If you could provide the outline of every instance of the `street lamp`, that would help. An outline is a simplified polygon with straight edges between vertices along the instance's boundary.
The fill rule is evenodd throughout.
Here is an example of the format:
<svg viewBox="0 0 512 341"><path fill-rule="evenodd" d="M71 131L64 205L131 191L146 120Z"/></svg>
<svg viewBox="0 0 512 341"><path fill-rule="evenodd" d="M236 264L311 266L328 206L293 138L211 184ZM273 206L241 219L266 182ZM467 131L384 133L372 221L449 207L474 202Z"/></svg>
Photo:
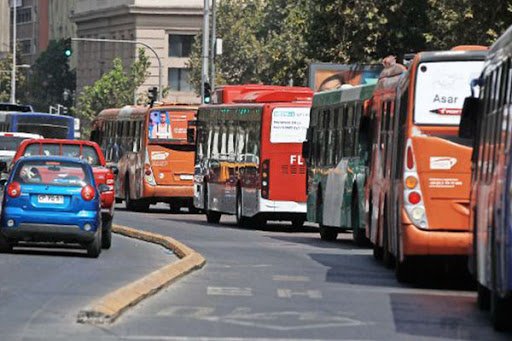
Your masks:
<svg viewBox="0 0 512 341"><path fill-rule="evenodd" d="M11 89L11 94L10 99L12 104L16 104L16 41L17 35L16 31L17 21L16 15L17 16L16 10L17 6L17 2L13 0L11 2L13 9L13 25L12 29L13 33L12 47L13 51L12 54L12 58Z"/></svg>
<svg viewBox="0 0 512 341"><path fill-rule="evenodd" d="M135 44L139 44L147 48L154 53L154 54L157 59L159 66L159 97L161 100L162 96L162 65L160 57L158 55L154 49L149 45L143 42L138 41L134 40L126 40L112 39L90 38L71 38L72 41L77 41L100 42L122 43Z"/></svg>

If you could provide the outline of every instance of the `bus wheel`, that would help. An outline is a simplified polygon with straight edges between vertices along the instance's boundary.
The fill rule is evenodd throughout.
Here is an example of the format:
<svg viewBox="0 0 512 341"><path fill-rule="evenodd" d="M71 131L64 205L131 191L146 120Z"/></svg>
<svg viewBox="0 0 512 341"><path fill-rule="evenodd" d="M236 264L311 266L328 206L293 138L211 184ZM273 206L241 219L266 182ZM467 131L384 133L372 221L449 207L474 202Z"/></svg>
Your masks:
<svg viewBox="0 0 512 341"><path fill-rule="evenodd" d="M305 219L302 217L296 217L291 220L292 226L295 229L299 229L303 227L305 222Z"/></svg>
<svg viewBox="0 0 512 341"><path fill-rule="evenodd" d="M374 259L378 260L382 260L383 256L383 249L379 246L377 244L373 244L373 247L372 254L374 258Z"/></svg>
<svg viewBox="0 0 512 341"><path fill-rule="evenodd" d="M237 192L236 201L236 213L235 211L236 217L236 221L237 225L241 227L245 225L246 225L246 218L245 220L242 214L242 203L241 192L238 188Z"/></svg>
<svg viewBox="0 0 512 341"><path fill-rule="evenodd" d="M335 227L334 229L333 227L330 228L323 225L320 225L319 230L321 239L327 241L335 241L337 238L338 232Z"/></svg>
<svg viewBox="0 0 512 341"><path fill-rule="evenodd" d="M491 295L490 290L481 284L477 282L477 305L480 310L488 310L490 309L490 305Z"/></svg>
<svg viewBox="0 0 512 341"><path fill-rule="evenodd" d="M402 283L406 283L411 282L412 278L412 270L413 270L410 259L405 259L401 262L398 258L395 262L395 276L398 282Z"/></svg>
<svg viewBox="0 0 512 341"><path fill-rule="evenodd" d="M368 238L366 238L365 229L360 227L359 213L359 209L357 199L358 201L357 191L353 191L352 199L351 206L351 215L352 229L353 239L356 245L360 247L368 246L370 244Z"/></svg>
<svg viewBox="0 0 512 341"><path fill-rule="evenodd" d="M220 222L221 214L220 212L213 211L209 210L208 203L208 197L207 186L205 182L204 202L204 207L206 218L208 223L217 224Z"/></svg>
<svg viewBox="0 0 512 341"><path fill-rule="evenodd" d="M509 297L503 298L499 297L495 290L490 293L491 298L490 302L491 318L494 329L498 331L502 331L512 329L509 323L509 317L512 310L512 299Z"/></svg>
<svg viewBox="0 0 512 341"><path fill-rule="evenodd" d="M171 215L172 214L179 214L181 211L181 206L179 204L171 202L169 205Z"/></svg>

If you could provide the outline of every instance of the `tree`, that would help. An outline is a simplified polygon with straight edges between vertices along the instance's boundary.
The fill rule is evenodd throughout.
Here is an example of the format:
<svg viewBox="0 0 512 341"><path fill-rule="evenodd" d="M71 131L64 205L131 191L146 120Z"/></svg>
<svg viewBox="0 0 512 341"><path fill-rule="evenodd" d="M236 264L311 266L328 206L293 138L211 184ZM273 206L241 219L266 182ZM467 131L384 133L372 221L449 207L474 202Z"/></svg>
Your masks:
<svg viewBox="0 0 512 341"><path fill-rule="evenodd" d="M217 20L218 36L223 38L223 55L216 59L217 84L255 83L276 84L286 84L291 77L295 84L305 84L308 65L312 62L341 63L377 63L390 53L400 57L406 53L430 50L445 50L457 45L477 44L490 45L512 22L512 5L510 0L491 0L483 2L479 0L297 0L223 0L218 5ZM200 87L201 65L201 39L197 38L190 62L192 83L199 92Z"/></svg>
<svg viewBox="0 0 512 341"><path fill-rule="evenodd" d="M0 60L0 102L10 102L11 84L12 58L12 54L8 54L4 59ZM26 70L18 68L16 70L16 94L24 93L23 92L26 87ZM21 62L21 60L18 56L21 54L17 53L17 62L18 66Z"/></svg>
<svg viewBox="0 0 512 341"><path fill-rule="evenodd" d="M78 103L77 112L82 119L85 119L85 124L90 121L102 110L106 108L110 108L121 107L133 103L136 95L136 91L145 81L150 74L148 70L150 65L149 59L145 53L145 49L141 48L138 51L138 56L127 72L124 69L122 60L119 58L113 59L113 67L91 86L85 86L78 99Z"/></svg>
<svg viewBox="0 0 512 341"><path fill-rule="evenodd" d="M32 104L34 108L40 111L47 111L49 106L59 104L69 107L73 106L73 100L71 95L66 98L63 95L65 91L72 92L76 87L76 74L75 70L70 70L68 58L65 54L65 48L70 44L70 39L62 39L60 40L54 40L50 41L48 47L37 59L31 69L31 75L27 91L23 96L27 101Z"/></svg>

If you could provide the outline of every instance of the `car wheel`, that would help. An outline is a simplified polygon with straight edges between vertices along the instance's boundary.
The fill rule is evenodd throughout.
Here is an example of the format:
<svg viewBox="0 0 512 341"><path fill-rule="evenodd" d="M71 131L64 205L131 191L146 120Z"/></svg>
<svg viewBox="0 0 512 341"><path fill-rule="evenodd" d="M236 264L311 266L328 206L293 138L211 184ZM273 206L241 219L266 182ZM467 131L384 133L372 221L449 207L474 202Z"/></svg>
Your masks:
<svg viewBox="0 0 512 341"><path fill-rule="evenodd" d="M86 247L87 251L87 255L91 258L98 258L99 254L101 253L102 237L102 230L100 227L97 232L92 242L88 243Z"/></svg>
<svg viewBox="0 0 512 341"><path fill-rule="evenodd" d="M12 252L12 244L10 244L4 236L0 234L0 253L8 253Z"/></svg>
<svg viewBox="0 0 512 341"><path fill-rule="evenodd" d="M491 297L490 302L491 318L494 329L498 331L502 331L511 329L509 316L512 311L512 301L510 297L502 298L498 296L497 292L494 289L490 294Z"/></svg>
<svg viewBox="0 0 512 341"><path fill-rule="evenodd" d="M334 241L336 240L338 235L338 232L335 227L334 229L333 227L330 228L323 225L320 225L319 230L321 239L327 241Z"/></svg>
<svg viewBox="0 0 512 341"><path fill-rule="evenodd" d="M403 283L407 283L412 281L413 271L413 267L411 264L411 259L406 258L402 261L401 262L398 258L395 263L395 276L398 282Z"/></svg>
<svg viewBox="0 0 512 341"><path fill-rule="evenodd" d="M110 249L111 245L112 235L112 217L108 217L103 219L102 236L102 243L101 245L103 249Z"/></svg>

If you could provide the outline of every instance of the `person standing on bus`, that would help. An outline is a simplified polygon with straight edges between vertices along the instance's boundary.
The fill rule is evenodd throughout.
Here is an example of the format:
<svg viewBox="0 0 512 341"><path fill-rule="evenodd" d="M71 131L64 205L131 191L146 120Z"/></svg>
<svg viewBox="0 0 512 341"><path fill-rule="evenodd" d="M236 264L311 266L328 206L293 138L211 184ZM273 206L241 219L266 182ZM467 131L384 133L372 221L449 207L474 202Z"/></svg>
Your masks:
<svg viewBox="0 0 512 341"><path fill-rule="evenodd" d="M152 127L152 130L151 137L157 139L171 139L172 137L171 128L170 124L168 120L168 117L166 112L161 112L159 118L160 116L160 119L158 123Z"/></svg>

